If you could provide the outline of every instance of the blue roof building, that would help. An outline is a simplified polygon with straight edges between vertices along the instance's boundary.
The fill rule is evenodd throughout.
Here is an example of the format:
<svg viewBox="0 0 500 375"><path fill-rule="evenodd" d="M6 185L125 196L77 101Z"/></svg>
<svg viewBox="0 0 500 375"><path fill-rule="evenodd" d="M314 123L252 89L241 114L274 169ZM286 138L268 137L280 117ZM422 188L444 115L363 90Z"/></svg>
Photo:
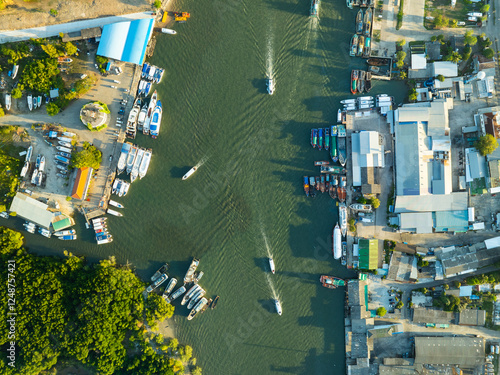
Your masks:
<svg viewBox="0 0 500 375"><path fill-rule="evenodd" d="M97 55L104 56L116 60L132 63L138 65L142 65L145 57L146 48L153 32L154 18L147 18L126 22L120 22L104 26L101 38L97 52Z"/></svg>

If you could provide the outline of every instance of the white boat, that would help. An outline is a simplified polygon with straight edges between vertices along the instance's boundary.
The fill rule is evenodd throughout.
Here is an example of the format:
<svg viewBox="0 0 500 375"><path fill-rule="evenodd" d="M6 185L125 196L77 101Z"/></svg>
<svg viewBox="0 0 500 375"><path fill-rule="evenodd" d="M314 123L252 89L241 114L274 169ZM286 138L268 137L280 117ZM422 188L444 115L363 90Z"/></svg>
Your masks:
<svg viewBox="0 0 500 375"><path fill-rule="evenodd" d="M51 236L51 232L48 230L43 228L39 228L39 233L44 236L48 238L52 237Z"/></svg>
<svg viewBox="0 0 500 375"><path fill-rule="evenodd" d="M156 71L156 67L154 66L150 66L150 68L148 74L147 79L152 80L154 79L154 75Z"/></svg>
<svg viewBox="0 0 500 375"><path fill-rule="evenodd" d="M347 232L347 207L345 203L340 203L339 206L339 214L340 228L343 236L346 236Z"/></svg>
<svg viewBox="0 0 500 375"><path fill-rule="evenodd" d="M109 200L108 204L109 202L109 204L118 208L123 208L125 207L121 204L115 201L111 200Z"/></svg>
<svg viewBox="0 0 500 375"><path fill-rule="evenodd" d="M36 230L36 225L33 223L27 223L23 224L23 225L28 232L34 234Z"/></svg>
<svg viewBox="0 0 500 375"><path fill-rule="evenodd" d="M133 145L128 154L126 165L126 171L128 175L132 170L137 154L137 147Z"/></svg>
<svg viewBox="0 0 500 375"><path fill-rule="evenodd" d="M191 298L193 296L200 290L201 290L201 287L198 285L194 285L194 286L190 288L183 298L181 302L181 305L185 305Z"/></svg>
<svg viewBox="0 0 500 375"><path fill-rule="evenodd" d="M193 278L194 273L196 270L199 264L199 260L195 259L194 258L184 278L184 282L185 284L191 282Z"/></svg>
<svg viewBox="0 0 500 375"><path fill-rule="evenodd" d="M156 106L157 100L157 92L155 89L155 91L151 97L148 107L147 111L147 115L143 126L143 134L147 135L149 134L150 124L153 112Z"/></svg>
<svg viewBox="0 0 500 375"><path fill-rule="evenodd" d="M11 108L11 96L10 94L6 94L5 97L5 106L7 111L9 111Z"/></svg>
<svg viewBox="0 0 500 375"><path fill-rule="evenodd" d="M370 204L366 204L354 203L349 206L352 210L364 212L370 212L372 211L372 207Z"/></svg>
<svg viewBox="0 0 500 375"><path fill-rule="evenodd" d="M108 235L100 239L97 239L97 244L99 245L109 243L113 241L113 239L111 235Z"/></svg>
<svg viewBox="0 0 500 375"><path fill-rule="evenodd" d="M186 287L184 285L179 288L170 296L164 299L168 303L170 303L181 295L186 291Z"/></svg>
<svg viewBox="0 0 500 375"><path fill-rule="evenodd" d="M166 299L173 289L177 283L177 279L173 278L172 278L169 283L164 292L162 296L165 300Z"/></svg>
<svg viewBox="0 0 500 375"><path fill-rule="evenodd" d="M43 177L43 172L40 170L38 173L37 179L36 181L36 185L39 186L41 185Z"/></svg>
<svg viewBox="0 0 500 375"><path fill-rule="evenodd" d="M339 102L342 104L354 104L356 103L356 99L346 99Z"/></svg>
<svg viewBox="0 0 500 375"><path fill-rule="evenodd" d="M333 231L333 251L334 259L340 259L342 254L341 245L342 240L340 228L338 223L337 223Z"/></svg>
<svg viewBox="0 0 500 375"><path fill-rule="evenodd" d="M126 182L124 182L124 185L123 196L126 196L130 187L130 183Z"/></svg>
<svg viewBox="0 0 500 375"><path fill-rule="evenodd" d="M208 300L206 298L202 298L195 306L191 311L187 319L190 320L191 320L196 316L198 312L203 310L206 305L208 304Z"/></svg>
<svg viewBox="0 0 500 375"><path fill-rule="evenodd" d="M71 153L73 149L65 147L61 146L56 146L56 148L57 150L62 152Z"/></svg>
<svg viewBox="0 0 500 375"><path fill-rule="evenodd" d="M115 216L121 217L124 215L122 214L121 213L114 210L108 208L107 211L108 214L111 214Z"/></svg>
<svg viewBox="0 0 500 375"><path fill-rule="evenodd" d="M57 137L58 140L64 142L71 143L72 141L72 139L71 138L63 137Z"/></svg>
<svg viewBox="0 0 500 375"><path fill-rule="evenodd" d="M65 132L62 133L64 136L72 138L73 137L77 134L74 133L65 131Z"/></svg>
<svg viewBox="0 0 500 375"><path fill-rule="evenodd" d="M54 235L57 236L75 235L76 234L76 230L72 229L68 230L64 230L55 232Z"/></svg>
<svg viewBox="0 0 500 375"><path fill-rule="evenodd" d="M44 171L45 163L45 156L41 156L39 167L39 171L42 172Z"/></svg>
<svg viewBox="0 0 500 375"><path fill-rule="evenodd" d="M275 307L278 314L279 315L281 316L282 314L282 310L280 302L278 299L276 299L274 300L275 304Z"/></svg>
<svg viewBox="0 0 500 375"><path fill-rule="evenodd" d="M275 268L274 261L272 257L270 257L269 260L270 269L273 275L274 273L275 275Z"/></svg>
<svg viewBox="0 0 500 375"><path fill-rule="evenodd" d="M29 162L25 162L25 163L21 171L20 176L24 178L26 175L28 171L29 167Z"/></svg>
<svg viewBox="0 0 500 375"><path fill-rule="evenodd" d="M130 174L130 178L131 182L134 182L137 177L138 177L139 169L145 150L141 148L141 149L138 150L136 159L133 166L132 170Z"/></svg>
<svg viewBox="0 0 500 375"><path fill-rule="evenodd" d="M182 178L182 180L184 180L188 179L191 175L195 173L198 168L196 165L195 167L191 168Z"/></svg>
<svg viewBox="0 0 500 375"><path fill-rule="evenodd" d="M267 81L267 90L268 94L273 95L275 90L275 83L273 79L271 78L270 77Z"/></svg>
<svg viewBox="0 0 500 375"><path fill-rule="evenodd" d="M138 126L139 130L143 129L144 123L146 119L148 109L146 105L144 105L141 110L138 116Z"/></svg>
<svg viewBox="0 0 500 375"><path fill-rule="evenodd" d="M193 307L206 293L206 291L202 289L196 293L191 299L189 302L188 307L187 305L188 309L194 308Z"/></svg>
<svg viewBox="0 0 500 375"><path fill-rule="evenodd" d="M33 100L32 95L28 95L27 100L29 110L32 111L33 107Z"/></svg>
<svg viewBox="0 0 500 375"><path fill-rule="evenodd" d="M337 121L339 124L342 120L342 112L340 108L337 113Z"/></svg>
<svg viewBox="0 0 500 375"><path fill-rule="evenodd" d="M31 182L34 186L35 185L37 181L38 169L35 169L32 175Z"/></svg>
<svg viewBox="0 0 500 375"><path fill-rule="evenodd" d="M157 280L146 289L147 292L150 293L159 286L165 282L168 278L169 277L165 274L162 274Z"/></svg>
<svg viewBox="0 0 500 375"><path fill-rule="evenodd" d="M132 146L133 145L125 141L122 146L121 152L117 165L117 173L120 174L125 170L126 166L127 157Z"/></svg>
<svg viewBox="0 0 500 375"><path fill-rule="evenodd" d="M151 160L151 155L152 157L151 151L146 151L143 156L142 159L139 169L138 174L140 178L141 179L145 176L148 170L149 165Z"/></svg>
<svg viewBox="0 0 500 375"><path fill-rule="evenodd" d="M158 137L160 130L162 115L162 105L160 100L158 100L155 108L151 117L151 120L149 125L151 137L155 139Z"/></svg>
<svg viewBox="0 0 500 375"><path fill-rule="evenodd" d="M33 150L33 146L30 146L27 150L27 155L26 153L25 161L30 162Z"/></svg>
<svg viewBox="0 0 500 375"><path fill-rule="evenodd" d="M175 30L170 29L166 28L162 28L161 31L162 33L174 35L177 33Z"/></svg>
<svg viewBox="0 0 500 375"><path fill-rule="evenodd" d="M160 83L163 77L165 69L164 71L164 69L160 69L160 72L159 77L157 81L157 83Z"/></svg>
<svg viewBox="0 0 500 375"><path fill-rule="evenodd" d="M58 144L63 147L70 149L72 148L72 147L71 143L68 142L58 141ZM71 150L70 151L71 153Z"/></svg>
<svg viewBox="0 0 500 375"><path fill-rule="evenodd" d="M202 277L203 277L204 273L203 271L200 271L195 277L193 281L196 285Z"/></svg>
<svg viewBox="0 0 500 375"><path fill-rule="evenodd" d="M37 109L37 98L35 97L33 97L33 109Z"/></svg>
<svg viewBox="0 0 500 375"><path fill-rule="evenodd" d="M121 197L124 195L125 187L125 181L121 181L117 190L117 194L120 198Z"/></svg>
<svg viewBox="0 0 500 375"><path fill-rule="evenodd" d="M13 68L12 74L11 78L14 79L16 78L18 72L19 66L20 65L14 65Z"/></svg>
<svg viewBox="0 0 500 375"><path fill-rule="evenodd" d="M372 101L374 100L373 96L364 96L356 98L359 100L357 101L367 100Z"/></svg>

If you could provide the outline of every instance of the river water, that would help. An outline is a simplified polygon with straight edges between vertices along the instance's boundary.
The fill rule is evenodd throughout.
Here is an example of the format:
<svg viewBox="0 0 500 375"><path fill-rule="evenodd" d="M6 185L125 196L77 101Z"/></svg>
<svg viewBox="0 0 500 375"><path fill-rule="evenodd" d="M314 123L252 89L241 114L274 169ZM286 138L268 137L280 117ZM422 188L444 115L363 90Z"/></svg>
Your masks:
<svg viewBox="0 0 500 375"><path fill-rule="evenodd" d="M147 177L133 184L127 197L117 200L125 205L123 218L109 217L108 222L115 242L98 247L81 219L77 225L80 240L70 244L27 234L27 245L37 253L60 255L64 248L95 261L114 254L121 263L131 262L145 281L165 260L171 263L171 276L182 278L193 256L201 260L199 270L206 272L201 283L210 296L221 295L218 307L188 322L186 308L176 303L176 330L180 340L193 346L199 364L207 375L246 374L344 374L344 289L328 290L319 285L319 276L324 273L346 278L354 276L331 257L331 230L337 220L336 203L326 195L310 199L302 191L302 175L319 174L313 160L327 160L327 152L314 150L309 145L311 128L335 123L339 100L348 96L350 68L362 65L362 60L348 58L348 46L354 27L355 12L347 9L343 0L322 1L319 20L309 19L309 1L285 0L257 1L221 0L205 1L185 0L171 8L191 12L189 23L176 25L177 36L159 35L152 63L166 68L166 73L158 89L164 108L161 134L157 141L138 135L136 144L153 148L153 157ZM375 82L371 94L387 92L402 100L405 86ZM272 74L276 81L276 93L270 97L265 90L265 77ZM200 160L204 162L196 174L185 182L179 178ZM272 298L280 298L283 310L281 318L274 311ZM270 275L267 258L274 256L277 274Z"/></svg>

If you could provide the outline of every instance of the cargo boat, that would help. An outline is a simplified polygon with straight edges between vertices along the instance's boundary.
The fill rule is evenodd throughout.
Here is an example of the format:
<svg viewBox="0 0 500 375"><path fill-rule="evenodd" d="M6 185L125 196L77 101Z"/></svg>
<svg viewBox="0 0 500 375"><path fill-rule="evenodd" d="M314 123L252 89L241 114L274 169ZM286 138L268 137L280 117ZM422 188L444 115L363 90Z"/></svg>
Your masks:
<svg viewBox="0 0 500 375"><path fill-rule="evenodd" d="M331 140L330 154L331 158L334 162L337 162L338 161L337 150L337 126L331 126L330 130Z"/></svg>
<svg viewBox="0 0 500 375"><path fill-rule="evenodd" d="M341 256L341 244L342 240L341 236L341 232L338 222L334 228L332 238L333 236L333 253L334 259L339 259Z"/></svg>
<svg viewBox="0 0 500 375"><path fill-rule="evenodd" d="M358 87L358 91L361 95L364 92L365 88L365 81L366 73L364 70L360 70L359 73Z"/></svg>
<svg viewBox="0 0 500 375"><path fill-rule="evenodd" d="M157 280L162 274L166 274L166 273L169 269L169 265L170 264L166 263L160 267L151 278L152 283L153 282Z"/></svg>
<svg viewBox="0 0 500 375"><path fill-rule="evenodd" d="M351 204L349 207L353 210L363 212L372 212L372 207L370 204L366 204L354 203L356 204Z"/></svg>
<svg viewBox="0 0 500 375"><path fill-rule="evenodd" d="M357 52L358 39L358 35L356 34L355 33L351 39L350 50L349 54L353 57L356 56Z"/></svg>
<svg viewBox="0 0 500 375"><path fill-rule="evenodd" d="M318 17L319 15L320 0L312 0L311 3L310 16L313 17Z"/></svg>
<svg viewBox="0 0 500 375"><path fill-rule="evenodd" d="M194 258L184 278L184 282L185 284L191 282L193 278L194 273L196 270L199 264L199 260L198 260Z"/></svg>
<svg viewBox="0 0 500 375"><path fill-rule="evenodd" d="M322 284L322 286L331 289L335 289L340 286L345 286L345 282L344 280L337 277L323 275L320 277L320 281Z"/></svg>
<svg viewBox="0 0 500 375"><path fill-rule="evenodd" d="M346 173L346 169L341 166L333 166L327 165L329 166L322 166L320 167L320 171L322 174L327 173L340 174L344 174Z"/></svg>
<svg viewBox="0 0 500 375"><path fill-rule="evenodd" d="M356 33L358 34L362 34L363 30L363 11L360 9L357 14L356 19Z"/></svg>
<svg viewBox="0 0 500 375"><path fill-rule="evenodd" d="M345 166L347 160L346 145L346 129L344 125L341 125L337 126L337 145L339 161L342 166Z"/></svg>
<svg viewBox="0 0 500 375"><path fill-rule="evenodd" d="M324 137L324 130L323 128L319 128L318 131L318 149L321 151L323 147Z"/></svg>
<svg viewBox="0 0 500 375"><path fill-rule="evenodd" d="M340 203L339 206L339 215L340 227L342 235L343 236L345 237L347 233L347 207L345 203Z"/></svg>
<svg viewBox="0 0 500 375"><path fill-rule="evenodd" d="M358 71L359 70L352 70L351 75L351 93L356 95L357 91Z"/></svg>
<svg viewBox="0 0 500 375"><path fill-rule="evenodd" d="M303 186L306 196L309 197L309 192L310 188L309 183L309 178L306 176L305 175L303 179L304 183L303 181Z"/></svg>
<svg viewBox="0 0 500 375"><path fill-rule="evenodd" d="M330 147L330 130L329 128L325 128L324 130L325 134L325 140L324 144L325 146L325 150L329 151Z"/></svg>
<svg viewBox="0 0 500 375"><path fill-rule="evenodd" d="M314 149L317 145L318 141L318 129L311 129L311 144Z"/></svg>

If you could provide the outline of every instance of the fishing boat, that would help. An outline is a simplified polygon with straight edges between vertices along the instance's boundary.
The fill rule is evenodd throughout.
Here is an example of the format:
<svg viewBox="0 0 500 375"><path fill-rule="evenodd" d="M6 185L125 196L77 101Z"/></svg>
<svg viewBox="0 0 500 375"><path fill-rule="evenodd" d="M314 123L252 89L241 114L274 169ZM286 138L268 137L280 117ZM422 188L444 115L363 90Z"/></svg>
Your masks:
<svg viewBox="0 0 500 375"><path fill-rule="evenodd" d="M338 186L337 189L337 197L339 201L343 203L346 199L346 188L341 186Z"/></svg>
<svg viewBox="0 0 500 375"><path fill-rule="evenodd" d="M124 206L123 205L113 200L109 200L108 204L118 208L122 208L123 210Z"/></svg>
<svg viewBox="0 0 500 375"><path fill-rule="evenodd" d="M361 34L363 31L363 11L364 10L360 9L357 14L356 19L356 32L357 34Z"/></svg>
<svg viewBox="0 0 500 375"><path fill-rule="evenodd" d="M71 153L72 151L72 149L67 147L61 146L56 146L56 148L57 150L62 152Z"/></svg>
<svg viewBox="0 0 500 375"><path fill-rule="evenodd" d="M367 60L367 64L373 66L383 66L389 64L390 60L386 58L370 58Z"/></svg>
<svg viewBox="0 0 500 375"><path fill-rule="evenodd" d="M344 174L346 173L346 169L344 167L340 166L332 165L331 167L330 165L320 166L320 173L324 174L327 173L340 174Z"/></svg>
<svg viewBox="0 0 500 375"><path fill-rule="evenodd" d="M152 154L151 151L148 150L144 152L141 163L139 167L139 172L138 170L139 178L141 179L145 176L148 170L151 159Z"/></svg>
<svg viewBox="0 0 500 375"><path fill-rule="evenodd" d="M114 240L113 239L111 235L108 235L104 237L96 240L97 244L99 245L103 244L110 243Z"/></svg>
<svg viewBox="0 0 500 375"><path fill-rule="evenodd" d="M33 108L33 99L31 93L29 96L28 94L27 101L28 107L31 112Z"/></svg>
<svg viewBox="0 0 500 375"><path fill-rule="evenodd" d="M194 277L193 283L197 284L201 279L203 277L204 273L205 272L201 271Z"/></svg>
<svg viewBox="0 0 500 375"><path fill-rule="evenodd" d="M330 147L330 130L329 128L325 128L324 130L325 134L325 142L324 140L325 150L328 151L329 151Z"/></svg>
<svg viewBox="0 0 500 375"><path fill-rule="evenodd" d="M126 168L127 175L128 174L130 174L135 163L136 158L138 149L136 146L132 146L127 157Z"/></svg>
<svg viewBox="0 0 500 375"><path fill-rule="evenodd" d="M186 287L184 285L179 288L171 295L165 299L167 303L170 303L179 297L186 291Z"/></svg>
<svg viewBox="0 0 500 375"><path fill-rule="evenodd" d="M14 79L16 78L19 68L19 65L14 65L13 67L12 74L11 78Z"/></svg>
<svg viewBox="0 0 500 375"><path fill-rule="evenodd" d="M75 240L77 239L77 235L66 235L64 236L59 236L58 239L61 240Z"/></svg>
<svg viewBox="0 0 500 375"><path fill-rule="evenodd" d="M106 212L109 214L111 214L118 217L122 217L123 215L123 214L119 212L108 208Z"/></svg>
<svg viewBox="0 0 500 375"><path fill-rule="evenodd" d="M338 109L337 114L337 121L339 124L342 120L342 113L341 109Z"/></svg>
<svg viewBox="0 0 500 375"><path fill-rule="evenodd" d="M169 282L162 296L165 299L171 292L177 283L177 279L173 278L169 281Z"/></svg>
<svg viewBox="0 0 500 375"><path fill-rule="evenodd" d="M282 314L282 310L280 302L278 299L274 299L275 307L278 314L279 315L281 316Z"/></svg>
<svg viewBox="0 0 500 375"><path fill-rule="evenodd" d="M39 233L43 236L47 238L50 238L51 236L51 232L48 230L44 228L39 228Z"/></svg>
<svg viewBox="0 0 500 375"><path fill-rule="evenodd" d="M33 150L33 146L31 146L27 149L26 158L25 156L25 161L30 162L31 160L31 158Z"/></svg>
<svg viewBox="0 0 500 375"><path fill-rule="evenodd" d="M57 152L56 154L69 159L70 157L71 159L71 155L70 153L62 152Z"/></svg>
<svg viewBox="0 0 500 375"><path fill-rule="evenodd" d="M353 4L354 0L346 0L346 4L349 9L353 9Z"/></svg>
<svg viewBox="0 0 500 375"><path fill-rule="evenodd" d="M138 123L137 123L139 132L140 131L143 131L143 126L145 121L147 117L147 113L148 109L146 105L144 105L139 113L138 118Z"/></svg>
<svg viewBox="0 0 500 375"><path fill-rule="evenodd" d="M26 175L28 171L29 167L29 162L25 162L20 174L20 176L24 178Z"/></svg>
<svg viewBox="0 0 500 375"><path fill-rule="evenodd" d="M371 38L369 37L365 37L365 39L363 55L364 58L368 58L370 56L371 52Z"/></svg>
<svg viewBox="0 0 500 375"><path fill-rule="evenodd" d="M318 149L321 151L323 147L324 137L324 132L323 128L319 128L318 131Z"/></svg>
<svg viewBox="0 0 500 375"><path fill-rule="evenodd" d="M348 207L355 211L365 212L367 213L372 212L373 207L369 204L365 204L356 203L352 204Z"/></svg>
<svg viewBox="0 0 500 375"><path fill-rule="evenodd" d="M38 169L43 172L45 167L45 156L41 156Z"/></svg>
<svg viewBox="0 0 500 375"><path fill-rule="evenodd" d="M314 149L317 145L318 141L318 129L312 129L311 132L311 144Z"/></svg>
<svg viewBox="0 0 500 375"><path fill-rule="evenodd" d="M150 133L153 139L155 139L158 137L160 129L162 116L162 105L160 100L158 100L155 108L152 115L150 125Z"/></svg>
<svg viewBox="0 0 500 375"><path fill-rule="evenodd" d="M275 90L275 84L273 79L272 78L268 78L266 82L267 90L267 91L269 95L273 95Z"/></svg>
<svg viewBox="0 0 500 375"><path fill-rule="evenodd" d="M10 111L11 107L11 94L6 94L5 97L5 106L7 111Z"/></svg>
<svg viewBox="0 0 500 375"><path fill-rule="evenodd" d="M33 109L36 109L37 107L37 98L35 97L33 97Z"/></svg>
<svg viewBox="0 0 500 375"><path fill-rule="evenodd" d="M212 310L215 309L216 306L220 298L220 296L216 296L211 305L211 308Z"/></svg>
<svg viewBox="0 0 500 375"><path fill-rule="evenodd" d="M364 70L360 70L359 73L358 87L358 91L360 94L364 92L365 86L365 81L366 73Z"/></svg>
<svg viewBox="0 0 500 375"><path fill-rule="evenodd" d="M72 148L72 147L71 143L63 141L58 141L58 144L63 147L70 149Z"/></svg>
<svg viewBox="0 0 500 375"><path fill-rule="evenodd" d="M36 230L36 225L33 223L24 223L23 225L28 232L34 234Z"/></svg>
<svg viewBox="0 0 500 375"><path fill-rule="evenodd" d="M129 138L135 138L137 130L137 120L140 109L140 105L136 105L138 104L137 100L136 103L130 112L129 115L127 122L126 131L126 136Z"/></svg>
<svg viewBox="0 0 500 375"><path fill-rule="evenodd" d="M311 197L315 197L315 178L313 177L309 177L310 191L310 195Z"/></svg>
<svg viewBox="0 0 500 375"><path fill-rule="evenodd" d="M35 168L37 168L38 169L40 165L41 157L40 153L39 155L38 153L35 164Z"/></svg>
<svg viewBox="0 0 500 375"><path fill-rule="evenodd" d="M347 254L347 244L344 240L342 243L342 252L341 263L344 267L346 265L347 261L346 262Z"/></svg>
<svg viewBox="0 0 500 375"><path fill-rule="evenodd" d="M117 174L121 174L124 171L126 167L127 157L132 146L132 145L133 144L126 142L122 144L121 152L117 165Z"/></svg>
<svg viewBox="0 0 500 375"><path fill-rule="evenodd" d="M340 203L339 206L339 215L340 227L342 235L343 236L345 237L347 233L347 215L348 217L347 211L347 207L345 203Z"/></svg>
<svg viewBox="0 0 500 375"><path fill-rule="evenodd" d="M169 264L167 263L165 263L157 270L151 278L152 283L153 282L157 280L162 274L166 274L169 269Z"/></svg>
<svg viewBox="0 0 500 375"><path fill-rule="evenodd" d="M365 39L364 36L360 35L358 41L358 51L357 56L361 56L363 55Z"/></svg>
<svg viewBox="0 0 500 375"><path fill-rule="evenodd" d="M191 282L193 278L194 273L199 264L199 260L198 260L194 258L184 278L184 282L185 284Z"/></svg>
<svg viewBox="0 0 500 375"><path fill-rule="evenodd" d="M56 161L57 160L67 165L69 165L70 161L70 160L66 158L59 155L55 155L54 157Z"/></svg>
<svg viewBox="0 0 500 375"><path fill-rule="evenodd" d="M202 298L194 307L191 311L187 318L188 320L192 320L198 313L200 311L208 304L208 300L206 298Z"/></svg>
<svg viewBox="0 0 500 375"><path fill-rule="evenodd" d="M53 234L56 236L61 236L74 235L76 234L76 230L72 229L68 230L64 230L58 231Z"/></svg>
<svg viewBox="0 0 500 375"><path fill-rule="evenodd" d="M147 292L150 293L166 281L167 281L168 277L166 274L162 274L157 280L146 289Z"/></svg>
<svg viewBox="0 0 500 375"><path fill-rule="evenodd" d="M337 151L337 126L331 126L330 130L331 138L331 144L330 153L331 159L335 162L339 161L338 160Z"/></svg>
<svg viewBox="0 0 500 375"><path fill-rule="evenodd" d="M35 185L37 180L38 171L39 170L35 169L32 175L31 182L31 184Z"/></svg>
<svg viewBox="0 0 500 375"><path fill-rule="evenodd" d="M156 106L157 100L157 92L156 89L151 98L148 106L146 119L145 119L143 127L143 134L148 135L150 130L150 124L153 112Z"/></svg>
<svg viewBox="0 0 500 375"><path fill-rule="evenodd" d="M198 302L201 298L203 298L206 293L206 291L200 288L200 289L190 300L187 306L187 307L189 310L193 308Z"/></svg>
<svg viewBox="0 0 500 375"><path fill-rule="evenodd" d="M364 28L363 32L366 37L370 37L371 28L372 14L372 9L370 8L368 8L365 13L364 18Z"/></svg>
<svg viewBox="0 0 500 375"><path fill-rule="evenodd" d="M329 194L332 199L335 199L337 195L336 193L336 189L337 179L335 176L331 176L329 190Z"/></svg>
<svg viewBox="0 0 500 375"><path fill-rule="evenodd" d="M342 166L345 166L347 160L346 147L346 129L344 125L341 125L337 126L337 145L339 161Z"/></svg>
<svg viewBox="0 0 500 375"><path fill-rule="evenodd" d="M166 28L162 28L161 31L163 33L173 35L177 34L178 33L174 30Z"/></svg>
<svg viewBox="0 0 500 375"><path fill-rule="evenodd" d="M306 196L309 197L309 188L310 190L309 182L309 178L306 176L304 176L303 181L303 186Z"/></svg>
<svg viewBox="0 0 500 375"><path fill-rule="evenodd" d="M328 165L331 163L328 161L315 161L314 164L315 166L319 166Z"/></svg>
<svg viewBox="0 0 500 375"><path fill-rule="evenodd" d="M351 75L351 93L356 95L357 91L358 71L359 70L352 70Z"/></svg>
<svg viewBox="0 0 500 375"><path fill-rule="evenodd" d="M181 302L181 305L185 305L201 288L199 285L194 285L187 291L183 298Z"/></svg>
<svg viewBox="0 0 500 375"><path fill-rule="evenodd" d="M349 56L356 56L357 52L358 40L358 35L356 34L355 33L351 39L350 50L349 54L351 55Z"/></svg>
<svg viewBox="0 0 500 375"><path fill-rule="evenodd" d="M144 78L148 69L149 69L149 65L148 63L144 63L142 69L141 77Z"/></svg>
<svg viewBox="0 0 500 375"><path fill-rule="evenodd" d="M268 259L269 261L270 269L273 275L274 273L275 275L275 266L274 261L272 257L269 257Z"/></svg>
<svg viewBox="0 0 500 375"><path fill-rule="evenodd" d="M198 168L196 165L195 167L191 168L182 178L182 180L186 180L187 179L192 175L195 173Z"/></svg>
<svg viewBox="0 0 500 375"><path fill-rule="evenodd" d="M40 109L42 102L42 96L38 96L37 99L37 105Z"/></svg>
<svg viewBox="0 0 500 375"><path fill-rule="evenodd" d="M334 259L339 259L341 256L341 242L342 240L341 235L341 231L338 223L337 223L334 228L333 233L333 253Z"/></svg>
<svg viewBox="0 0 500 375"><path fill-rule="evenodd" d="M372 86L371 81L372 77L372 73L368 71L366 73L365 86L365 90L366 92L370 92Z"/></svg>
<svg viewBox="0 0 500 375"><path fill-rule="evenodd" d="M323 194L324 193L326 189L325 177L326 176L322 175L320 177L320 190Z"/></svg>
<svg viewBox="0 0 500 375"><path fill-rule="evenodd" d="M322 284L322 286L331 289L335 289L340 286L345 286L345 282L344 280L337 277L323 275L320 277L320 281Z"/></svg>
<svg viewBox="0 0 500 375"><path fill-rule="evenodd" d="M312 0L311 3L310 16L313 17L318 17L319 15L320 0Z"/></svg>

